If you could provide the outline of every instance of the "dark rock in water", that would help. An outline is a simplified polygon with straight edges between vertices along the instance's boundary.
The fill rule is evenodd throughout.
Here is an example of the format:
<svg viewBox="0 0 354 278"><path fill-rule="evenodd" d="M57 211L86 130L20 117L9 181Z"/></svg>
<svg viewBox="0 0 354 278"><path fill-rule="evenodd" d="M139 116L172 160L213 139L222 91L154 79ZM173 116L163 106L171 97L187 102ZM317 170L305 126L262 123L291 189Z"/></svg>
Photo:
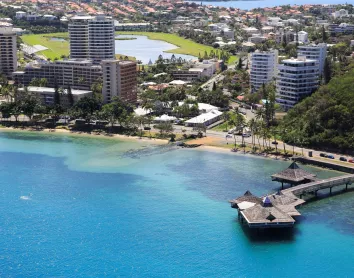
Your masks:
<svg viewBox="0 0 354 278"><path fill-rule="evenodd" d="M196 148L202 145L203 144L186 144L182 147L187 148Z"/></svg>
<svg viewBox="0 0 354 278"><path fill-rule="evenodd" d="M168 145L163 145L149 146L138 149L131 149L125 152L120 156L123 158L128 158L139 159L142 157L150 156L152 155L161 154L178 149L178 148L179 147L174 144L166 144Z"/></svg>

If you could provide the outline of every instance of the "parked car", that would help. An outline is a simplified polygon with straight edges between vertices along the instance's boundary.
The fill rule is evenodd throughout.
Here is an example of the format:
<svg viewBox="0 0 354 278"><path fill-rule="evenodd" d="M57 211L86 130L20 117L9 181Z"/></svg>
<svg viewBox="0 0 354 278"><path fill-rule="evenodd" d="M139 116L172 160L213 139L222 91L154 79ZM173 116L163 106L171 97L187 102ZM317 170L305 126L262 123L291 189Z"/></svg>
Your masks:
<svg viewBox="0 0 354 278"><path fill-rule="evenodd" d="M251 137L251 134L249 133L244 133L243 132L242 137Z"/></svg>
<svg viewBox="0 0 354 278"><path fill-rule="evenodd" d="M320 157L325 157L328 156L324 153L320 153Z"/></svg>
<svg viewBox="0 0 354 278"><path fill-rule="evenodd" d="M347 159L344 157L340 157L339 160L341 161L345 161L346 163Z"/></svg>
<svg viewBox="0 0 354 278"><path fill-rule="evenodd" d="M326 157L330 159L333 159L336 158L332 155L327 155Z"/></svg>
<svg viewBox="0 0 354 278"><path fill-rule="evenodd" d="M350 163L354 163L354 159L349 159L348 162Z"/></svg>
<svg viewBox="0 0 354 278"><path fill-rule="evenodd" d="M236 128L232 128L234 129L230 129L228 132L228 134L234 134L234 133L236 130Z"/></svg>

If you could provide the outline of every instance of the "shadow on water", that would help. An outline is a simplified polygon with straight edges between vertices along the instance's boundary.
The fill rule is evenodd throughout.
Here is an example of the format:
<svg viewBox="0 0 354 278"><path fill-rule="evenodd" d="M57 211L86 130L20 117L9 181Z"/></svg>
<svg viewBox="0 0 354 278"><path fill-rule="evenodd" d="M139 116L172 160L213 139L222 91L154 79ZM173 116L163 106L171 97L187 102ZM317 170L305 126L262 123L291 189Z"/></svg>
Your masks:
<svg viewBox="0 0 354 278"><path fill-rule="evenodd" d="M334 197L342 195L346 193L354 192L354 187L349 187L346 189L345 190L345 185L342 185L335 188L334 187L331 194L329 189L325 189L321 191L323 192L318 192L317 196L316 196L313 194L308 194L307 193L306 198L303 198L308 204L316 201L320 201L323 199Z"/></svg>
<svg viewBox="0 0 354 278"><path fill-rule="evenodd" d="M167 145L147 146L144 147L139 149L131 149L125 152L121 155L122 158L126 158L139 159L143 157L151 156L155 155L162 154L179 149L180 147L177 146L173 144L167 144Z"/></svg>
<svg viewBox="0 0 354 278"><path fill-rule="evenodd" d="M250 228L245 224L240 223L236 217L234 221L234 222L241 227L242 230L250 242L255 243L278 242L287 243L295 241L295 235L296 237L299 233L300 235L300 230L295 227L297 226L295 226L291 228L281 228L259 229L253 229Z"/></svg>

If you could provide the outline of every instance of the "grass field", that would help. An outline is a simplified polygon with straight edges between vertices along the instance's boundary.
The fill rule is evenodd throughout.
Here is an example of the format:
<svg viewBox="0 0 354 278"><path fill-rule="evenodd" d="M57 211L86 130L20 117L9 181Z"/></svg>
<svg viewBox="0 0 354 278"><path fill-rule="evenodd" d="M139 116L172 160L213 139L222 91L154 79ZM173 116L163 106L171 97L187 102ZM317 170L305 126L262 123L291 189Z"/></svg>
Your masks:
<svg viewBox="0 0 354 278"><path fill-rule="evenodd" d="M53 60L56 58L61 59L61 55L69 56L69 43L68 39L69 39L68 33L52 33L50 34L42 34L28 35L24 35L21 37L24 43L30 45L40 45L44 46L49 49L44 51L38 52L48 58ZM50 39L57 38L65 39L65 41L54 41ZM116 54L117 59L121 56L125 57L127 55L121 54ZM128 56L129 60L136 60L135 57Z"/></svg>
<svg viewBox="0 0 354 278"><path fill-rule="evenodd" d="M232 128L234 128L229 124L228 124L225 122L222 123L212 128L212 130L217 131L218 131L222 132L227 131Z"/></svg>
<svg viewBox="0 0 354 278"><path fill-rule="evenodd" d="M124 31L120 31L115 34L130 35L143 35L148 37L148 39L165 41L174 45L178 46L178 48L166 51L166 52L170 53L183 54L191 55L197 57L198 57L199 53L203 56L205 51L209 54L211 50L215 50L213 47L200 44L188 39L185 39L175 34L162 33L152 32L142 32ZM237 56L231 56L228 64L233 64L238 60Z"/></svg>
<svg viewBox="0 0 354 278"><path fill-rule="evenodd" d="M56 58L60 59L62 55L69 56L69 48L68 33L52 33L50 34L42 34L24 35L21 37L24 43L30 45L41 45L46 47L49 49L39 53L53 60ZM143 35L148 37L148 39L165 41L172 44L178 46L178 48L171 50L165 52L180 54L185 54L194 56L198 57L199 53L203 56L205 51L209 52L215 48L208 46L196 43L190 40L181 37L175 34L160 33L148 32L128 32L118 32L115 34ZM230 56L229 64L235 63L237 59L237 56ZM66 41L56 41L50 40L53 38L62 38ZM117 56L124 56L124 52L123 54L117 54ZM129 57L132 59L134 57Z"/></svg>
<svg viewBox="0 0 354 278"><path fill-rule="evenodd" d="M54 41L50 39L53 38L68 38L68 34L66 33L54 33L50 34L43 34L25 35L21 36L22 39L25 44L32 45L41 45L46 47L49 49L39 53L53 60L56 58L61 59L59 58L63 55L68 56L69 54L69 44L68 40L62 41Z"/></svg>

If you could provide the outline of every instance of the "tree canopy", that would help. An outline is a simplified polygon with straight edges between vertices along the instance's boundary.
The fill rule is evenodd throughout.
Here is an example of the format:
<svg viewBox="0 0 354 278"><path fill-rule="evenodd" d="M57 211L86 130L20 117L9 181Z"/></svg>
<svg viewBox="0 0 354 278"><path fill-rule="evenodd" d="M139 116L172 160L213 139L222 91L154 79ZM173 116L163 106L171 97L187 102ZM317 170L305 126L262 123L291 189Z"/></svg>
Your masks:
<svg viewBox="0 0 354 278"><path fill-rule="evenodd" d="M316 147L326 148L332 150L339 150L343 152L354 153L354 92L353 88L354 78L354 69L341 76L333 78L327 85L323 86L316 92L291 109L284 118L282 124L283 128L287 131L284 139L291 142L295 140L295 143L301 141L305 145Z"/></svg>

